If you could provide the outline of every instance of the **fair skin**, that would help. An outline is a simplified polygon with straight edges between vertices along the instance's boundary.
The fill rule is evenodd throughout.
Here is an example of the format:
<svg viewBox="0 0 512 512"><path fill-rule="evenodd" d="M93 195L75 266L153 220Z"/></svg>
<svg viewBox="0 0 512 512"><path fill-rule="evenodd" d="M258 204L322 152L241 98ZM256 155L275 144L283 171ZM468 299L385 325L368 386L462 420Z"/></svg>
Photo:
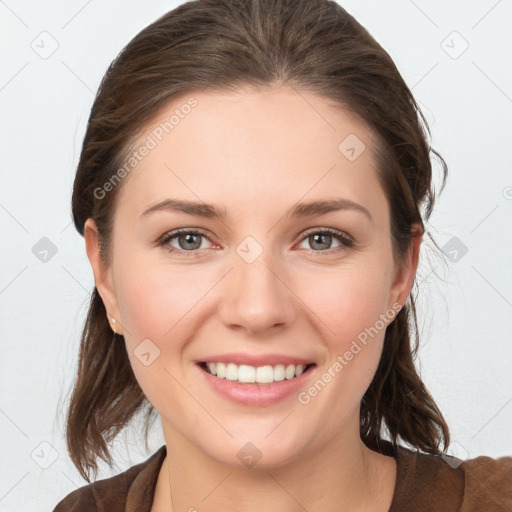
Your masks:
<svg viewBox="0 0 512 512"><path fill-rule="evenodd" d="M108 266L99 259L97 228L91 218L85 225L86 248L97 286L110 318L116 318L116 331L123 334L133 370L145 395L160 415L168 456L159 474L152 512L185 510L216 511L388 511L397 477L395 459L368 450L359 436L359 402L374 376L382 350L385 328L379 331L308 404L299 403L296 391L272 404L260 406L237 403L211 388L197 362L219 354L285 355L302 358L315 364L302 378L301 391L308 390L347 351L358 335L398 304L405 304L416 270L421 234L417 234L400 270L396 266L391 248L388 201L376 175L372 135L361 122L318 95L281 86L266 90L245 89L235 92L194 93L199 104L141 160L122 184L115 213L111 247L113 259ZM169 198L212 204L227 211L224 219L202 217L172 210L159 210L142 216L149 207ZM285 215L296 203L344 198L368 210L355 207L297 218ZM337 147L350 134L355 134L367 148L352 162ZM146 367L133 352L146 338L160 350L160 355ZM142 142L187 99L166 106L139 137ZM236 249L250 235L263 251L250 264ZM207 236L178 236L159 247L156 241L177 228L201 229ZM246 467L237 454L251 442L261 455L256 464ZM352 237L352 247L333 236L313 237L328 227Z"/></svg>

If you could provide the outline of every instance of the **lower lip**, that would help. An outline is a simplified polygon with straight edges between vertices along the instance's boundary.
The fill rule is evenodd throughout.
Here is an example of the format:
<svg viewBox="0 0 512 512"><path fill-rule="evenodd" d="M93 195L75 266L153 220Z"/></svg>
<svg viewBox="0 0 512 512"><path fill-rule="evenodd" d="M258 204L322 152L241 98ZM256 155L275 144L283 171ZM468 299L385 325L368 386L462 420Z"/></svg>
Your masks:
<svg viewBox="0 0 512 512"><path fill-rule="evenodd" d="M303 389L315 367L314 364L303 373L299 376L292 379L275 382L267 384L249 383L242 383L216 377L197 365L199 370L208 384L219 394L238 404L259 407L265 407L276 403Z"/></svg>

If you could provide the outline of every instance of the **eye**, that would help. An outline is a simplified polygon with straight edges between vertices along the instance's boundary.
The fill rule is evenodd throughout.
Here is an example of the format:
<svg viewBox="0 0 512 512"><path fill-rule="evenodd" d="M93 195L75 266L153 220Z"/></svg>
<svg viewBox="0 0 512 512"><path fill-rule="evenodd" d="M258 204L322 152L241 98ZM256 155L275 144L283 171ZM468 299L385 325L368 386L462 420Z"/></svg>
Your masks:
<svg viewBox="0 0 512 512"><path fill-rule="evenodd" d="M158 241L158 245L166 248L169 252L181 254L188 256L200 256L200 249L208 249L202 244L205 239L211 242L206 232L196 229L192 230L190 229L182 228L169 233L165 235ZM354 240L348 235L340 231L329 228L315 228L302 237L301 243L308 242L311 248L306 250L316 253L323 252L330 253L346 249L354 246ZM333 240L338 241L338 246L332 247Z"/></svg>
<svg viewBox="0 0 512 512"><path fill-rule="evenodd" d="M199 249L206 249L203 245L203 240L205 239L209 240L208 236L203 231L199 230L179 229L167 234L163 236L157 244L161 246L165 246L169 252L185 254L187 256L198 256ZM172 245L171 242L176 242L178 247Z"/></svg>
<svg viewBox="0 0 512 512"><path fill-rule="evenodd" d="M314 231L309 231L303 239L301 243L308 242L311 248L310 251L315 252L327 252L343 250L354 246L354 240L346 234L340 231L329 228L324 228L320 230L316 227ZM332 245L333 240L338 241L339 245L333 248Z"/></svg>

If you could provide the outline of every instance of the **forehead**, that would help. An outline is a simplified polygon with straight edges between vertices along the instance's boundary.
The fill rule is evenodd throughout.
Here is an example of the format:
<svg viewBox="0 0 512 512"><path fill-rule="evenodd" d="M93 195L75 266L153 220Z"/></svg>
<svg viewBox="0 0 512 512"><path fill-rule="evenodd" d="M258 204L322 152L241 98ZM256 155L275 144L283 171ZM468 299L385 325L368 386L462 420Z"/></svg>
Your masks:
<svg viewBox="0 0 512 512"><path fill-rule="evenodd" d="M228 92L200 92L184 95L165 106L150 122L131 148L139 154L123 183L119 205L129 205L140 212L150 204L168 197L179 197L224 205L238 214L262 213L262 206L289 206L302 199L345 197L379 207L385 207L385 197L378 181L373 153L373 134L356 116L325 98L312 93L289 87L275 87L270 89L247 88Z"/></svg>

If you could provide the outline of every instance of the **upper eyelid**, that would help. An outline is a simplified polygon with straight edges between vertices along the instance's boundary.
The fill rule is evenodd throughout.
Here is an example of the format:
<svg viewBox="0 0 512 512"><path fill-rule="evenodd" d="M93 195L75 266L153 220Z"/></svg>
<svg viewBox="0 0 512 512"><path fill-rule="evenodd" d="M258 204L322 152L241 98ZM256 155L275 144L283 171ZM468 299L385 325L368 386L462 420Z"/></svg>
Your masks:
<svg viewBox="0 0 512 512"><path fill-rule="evenodd" d="M215 243L207 233L199 228L179 228L179 229L167 232L163 235L157 240L157 244L168 244L170 240L172 240L181 235L186 234L193 234L202 236L207 239L212 243ZM175 250L181 250L180 248ZM188 252L193 252L191 251L185 251Z"/></svg>
<svg viewBox="0 0 512 512"><path fill-rule="evenodd" d="M350 235L345 231L333 228L329 228L325 227L323 228L310 228L308 229L304 232L302 232L302 236L301 240L307 236L312 233L327 233L336 235L347 238L351 240L354 240L352 236Z"/></svg>

